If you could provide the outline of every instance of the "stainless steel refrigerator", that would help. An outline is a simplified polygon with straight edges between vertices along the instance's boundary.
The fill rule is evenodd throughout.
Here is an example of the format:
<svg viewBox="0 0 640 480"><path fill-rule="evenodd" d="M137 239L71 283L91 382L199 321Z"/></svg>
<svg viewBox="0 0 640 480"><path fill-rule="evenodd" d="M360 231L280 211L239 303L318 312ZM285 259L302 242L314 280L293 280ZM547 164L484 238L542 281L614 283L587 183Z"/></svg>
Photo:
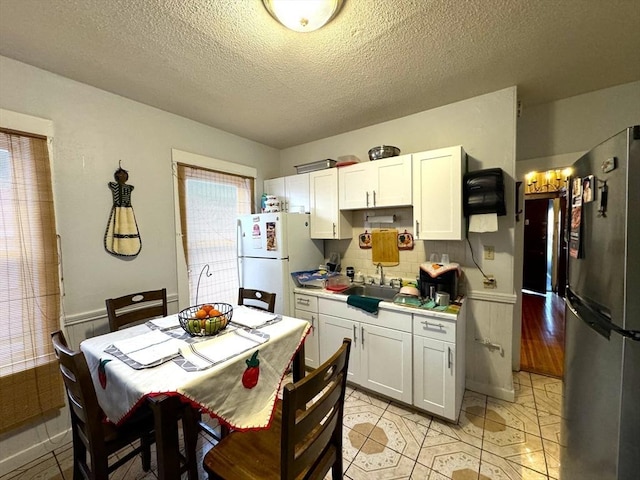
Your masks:
<svg viewBox="0 0 640 480"><path fill-rule="evenodd" d="M566 295L565 365L560 443L561 480L640 479L640 126L633 126L601 143L573 164L573 177L569 186L570 195L567 237L569 243L568 280Z"/></svg>
<svg viewBox="0 0 640 480"><path fill-rule="evenodd" d="M291 272L313 269L324 263L323 241L310 239L310 216L306 214L296 214L279 212L248 215L238 217L238 261L239 283L241 287L266 291L276 293L275 312L286 315L293 315L293 289L295 284L291 276Z"/></svg>

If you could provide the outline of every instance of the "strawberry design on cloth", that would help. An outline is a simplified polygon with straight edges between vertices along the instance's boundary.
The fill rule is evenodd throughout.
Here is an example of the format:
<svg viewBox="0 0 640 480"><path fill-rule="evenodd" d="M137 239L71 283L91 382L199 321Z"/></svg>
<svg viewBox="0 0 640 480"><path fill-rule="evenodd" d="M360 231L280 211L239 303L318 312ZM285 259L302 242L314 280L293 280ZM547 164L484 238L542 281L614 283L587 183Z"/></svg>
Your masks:
<svg viewBox="0 0 640 480"><path fill-rule="evenodd" d="M257 357L259 352L260 351L256 350L250 359L246 360L247 367L243 374L242 379L242 383L245 388L250 389L254 388L258 382L260 370L259 369L259 365L260 363Z"/></svg>
<svg viewBox="0 0 640 480"><path fill-rule="evenodd" d="M100 360L100 362L98 368L98 376L99 382L102 388L106 389L107 382L106 371L106 364L112 360L108 359L103 359L105 360Z"/></svg>

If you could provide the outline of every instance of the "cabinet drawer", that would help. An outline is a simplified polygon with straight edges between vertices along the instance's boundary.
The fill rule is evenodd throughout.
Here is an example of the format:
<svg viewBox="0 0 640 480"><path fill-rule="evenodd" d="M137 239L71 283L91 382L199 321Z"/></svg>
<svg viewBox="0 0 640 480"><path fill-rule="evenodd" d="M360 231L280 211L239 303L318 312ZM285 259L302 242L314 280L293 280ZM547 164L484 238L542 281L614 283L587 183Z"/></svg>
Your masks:
<svg viewBox="0 0 640 480"><path fill-rule="evenodd" d="M445 320L438 318L433 318L425 316L414 315L413 322L413 334L416 335L443 341L447 341L455 344L456 338L456 325L454 321Z"/></svg>
<svg viewBox="0 0 640 480"><path fill-rule="evenodd" d="M310 312L318 312L318 297L315 296L296 293L295 296L295 309L302 310Z"/></svg>
<svg viewBox="0 0 640 480"><path fill-rule="evenodd" d="M325 298L320 298L318 307L320 313L367 324L411 333L411 313L406 313L390 310L380 309L377 314L371 314L349 305L343 300L333 300Z"/></svg>

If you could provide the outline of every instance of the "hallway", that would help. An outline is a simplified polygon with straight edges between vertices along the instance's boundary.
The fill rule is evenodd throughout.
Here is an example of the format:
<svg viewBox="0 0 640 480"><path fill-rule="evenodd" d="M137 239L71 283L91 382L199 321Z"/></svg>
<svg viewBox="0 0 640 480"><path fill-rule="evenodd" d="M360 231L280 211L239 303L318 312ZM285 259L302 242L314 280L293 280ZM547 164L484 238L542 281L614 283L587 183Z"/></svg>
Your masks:
<svg viewBox="0 0 640 480"><path fill-rule="evenodd" d="M552 292L544 294L523 290L522 303L522 316L521 370L561 378L563 374L564 350L564 303L562 297Z"/></svg>

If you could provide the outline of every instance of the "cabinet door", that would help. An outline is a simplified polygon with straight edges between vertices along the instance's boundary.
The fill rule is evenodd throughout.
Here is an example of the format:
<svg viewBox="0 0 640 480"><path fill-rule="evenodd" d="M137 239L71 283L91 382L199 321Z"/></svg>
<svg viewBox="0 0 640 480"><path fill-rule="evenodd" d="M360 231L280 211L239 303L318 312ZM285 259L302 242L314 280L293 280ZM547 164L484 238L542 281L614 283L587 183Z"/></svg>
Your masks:
<svg viewBox="0 0 640 480"><path fill-rule="evenodd" d="M371 171L370 166L370 161L344 167L338 168L339 184L339 208L348 210L373 207L373 199L372 192L373 188L370 176Z"/></svg>
<svg viewBox="0 0 640 480"><path fill-rule="evenodd" d="M286 197L285 181L284 177L275 178L264 180L263 187L264 185L264 193L277 196L281 202L284 202Z"/></svg>
<svg viewBox="0 0 640 480"><path fill-rule="evenodd" d="M413 154L413 199L415 224L414 229L415 238L423 240L459 240L464 239L462 207L462 177L464 172L463 163L466 159L464 152L460 146L456 146L417 154Z"/></svg>
<svg viewBox="0 0 640 480"><path fill-rule="evenodd" d="M309 173L301 174L288 176L284 178L285 182L285 188L287 200L286 203L286 211L294 213L306 213L310 212L309 195Z"/></svg>
<svg viewBox="0 0 640 480"><path fill-rule="evenodd" d="M362 349L362 366L361 385L376 392L397 400L410 404L412 400L412 334L361 323L360 334Z"/></svg>
<svg viewBox="0 0 640 480"><path fill-rule="evenodd" d="M338 205L336 172L331 169L310 173L310 208L311 212L310 221L310 232L312 238L318 238L331 239L336 237L336 213L338 210Z"/></svg>
<svg viewBox="0 0 640 480"><path fill-rule="evenodd" d="M423 337L414 336L414 388L413 405L432 413L456 421L455 396L455 345L448 342L444 342Z"/></svg>
<svg viewBox="0 0 640 480"><path fill-rule="evenodd" d="M311 238L320 239L343 239L352 237L352 229L350 223L350 216L346 216L349 212L339 212L338 199L338 173L336 167L314 172L310 172L310 228Z"/></svg>
<svg viewBox="0 0 640 480"><path fill-rule="evenodd" d="M371 174L372 182L371 201L374 207L399 206L408 205L412 205L412 155L402 155L371 162L369 166L373 167Z"/></svg>
<svg viewBox="0 0 640 480"><path fill-rule="evenodd" d="M306 337L304 346L305 352L305 366L308 367L317 368L319 364L319 339L317 327L318 320L317 313L296 309L295 314L296 318L308 321L311 325L311 331Z"/></svg>
<svg viewBox="0 0 640 480"><path fill-rule="evenodd" d="M350 353L348 372L348 381L352 382L356 384L360 384L361 347L360 338L360 324L352 321L326 315L320 313L320 363L325 361L336 352L342 343L344 338L350 338L352 342Z"/></svg>

